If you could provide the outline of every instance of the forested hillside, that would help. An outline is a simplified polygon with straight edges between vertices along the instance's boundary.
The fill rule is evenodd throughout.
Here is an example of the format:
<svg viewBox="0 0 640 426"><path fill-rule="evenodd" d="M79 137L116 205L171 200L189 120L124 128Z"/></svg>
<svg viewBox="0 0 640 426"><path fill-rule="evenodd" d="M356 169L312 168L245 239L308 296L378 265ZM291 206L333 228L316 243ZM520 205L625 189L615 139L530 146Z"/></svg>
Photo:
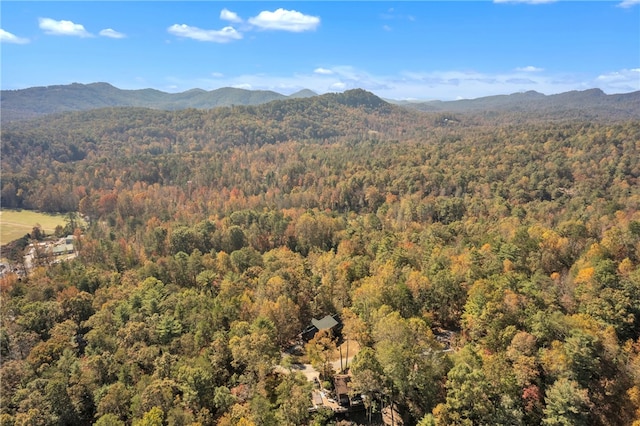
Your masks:
<svg viewBox="0 0 640 426"><path fill-rule="evenodd" d="M470 99L451 101L439 101L404 103L408 107L424 111L435 111L460 113L471 112L514 112L518 114L535 112L538 116L543 115L547 118L560 115L583 119L592 119L598 117L638 118L640 109L640 92L634 92L608 95L598 88L581 91L573 91L551 95L546 95L534 91Z"/></svg>
<svg viewBox="0 0 640 426"><path fill-rule="evenodd" d="M352 392L364 395L367 420L380 421L379 408L393 403L407 425L528 424L636 425L640 421L640 120L634 112L590 120L573 113L544 118L516 112L461 114L420 112L391 105L362 90L249 106L170 112L133 108L110 108L63 114L2 126L2 206L60 212L79 212L90 220L85 231L76 230L78 259L37 269L23 280L13 275L2 278L0 424L269 425L328 424L342 419L324 410L310 412L312 384L288 366L281 353L313 319L336 313L343 323L342 336L361 347L350 366ZM335 348L321 333L306 345L303 358L324 369Z"/></svg>
<svg viewBox="0 0 640 426"><path fill-rule="evenodd" d="M174 110L190 108L200 108L204 109L222 106L263 104L275 100L287 99L287 96L272 91L248 90L228 87L209 91L194 89L180 93L168 93L153 89L129 90L119 89L107 83L98 83L84 84L75 83L68 85L62 85L39 87L17 90L2 90L0 95L2 107L2 122L27 119L58 112L88 110L105 107L144 107L165 110ZM291 98L300 98L317 95L308 89L290 95Z"/></svg>
<svg viewBox="0 0 640 426"><path fill-rule="evenodd" d="M263 105L272 101L316 97L316 93L310 90L301 90L288 96L271 91L261 90L250 90L228 87L207 91L200 89L194 89L179 93L168 93L153 89L123 90L106 83L74 84L39 87L17 90L4 90L0 91L1 119L3 124L15 121L30 119L55 113L90 110L109 107L138 107L169 111L189 109L207 109L229 106ZM440 101L416 102L390 100L388 102L423 111L446 113L473 113L483 115L487 118L511 122L524 120L532 114L539 118L556 120L558 116L575 119L621 119L638 118L640 109L640 91L607 95L598 88L581 91L572 91L548 96L534 91L451 101Z"/></svg>

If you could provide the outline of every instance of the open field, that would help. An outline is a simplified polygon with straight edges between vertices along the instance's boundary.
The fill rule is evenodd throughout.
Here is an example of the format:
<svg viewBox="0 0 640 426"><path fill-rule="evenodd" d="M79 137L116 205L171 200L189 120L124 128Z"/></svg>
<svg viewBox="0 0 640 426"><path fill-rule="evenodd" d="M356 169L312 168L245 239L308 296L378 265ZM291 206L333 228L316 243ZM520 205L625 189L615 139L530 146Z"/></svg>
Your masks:
<svg viewBox="0 0 640 426"><path fill-rule="evenodd" d="M39 224L47 234L53 233L57 225L65 226L65 216L60 214L55 215L26 210L0 210L0 244L3 245L21 237L30 232L36 224Z"/></svg>

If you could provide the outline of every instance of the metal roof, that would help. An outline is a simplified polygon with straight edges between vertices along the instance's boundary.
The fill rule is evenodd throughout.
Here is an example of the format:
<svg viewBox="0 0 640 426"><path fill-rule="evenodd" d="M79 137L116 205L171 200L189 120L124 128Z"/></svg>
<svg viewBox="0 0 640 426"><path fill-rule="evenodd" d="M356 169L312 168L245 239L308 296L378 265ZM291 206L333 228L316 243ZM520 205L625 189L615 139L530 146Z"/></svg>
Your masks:
<svg viewBox="0 0 640 426"><path fill-rule="evenodd" d="M320 330L331 329L337 325L338 325L338 323L336 319L329 315L328 315L323 318L319 320L314 318L312 319L312 323L320 332Z"/></svg>

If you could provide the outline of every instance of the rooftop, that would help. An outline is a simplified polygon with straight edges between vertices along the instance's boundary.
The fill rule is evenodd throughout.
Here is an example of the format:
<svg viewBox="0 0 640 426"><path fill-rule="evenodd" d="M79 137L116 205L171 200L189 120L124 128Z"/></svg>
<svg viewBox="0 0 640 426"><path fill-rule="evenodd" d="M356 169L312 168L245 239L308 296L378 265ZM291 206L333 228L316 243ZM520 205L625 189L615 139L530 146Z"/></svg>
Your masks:
<svg viewBox="0 0 640 426"><path fill-rule="evenodd" d="M329 315L328 315L323 318L319 320L314 318L312 319L312 323L320 332L320 330L331 329L337 325L338 325L338 321L336 319Z"/></svg>

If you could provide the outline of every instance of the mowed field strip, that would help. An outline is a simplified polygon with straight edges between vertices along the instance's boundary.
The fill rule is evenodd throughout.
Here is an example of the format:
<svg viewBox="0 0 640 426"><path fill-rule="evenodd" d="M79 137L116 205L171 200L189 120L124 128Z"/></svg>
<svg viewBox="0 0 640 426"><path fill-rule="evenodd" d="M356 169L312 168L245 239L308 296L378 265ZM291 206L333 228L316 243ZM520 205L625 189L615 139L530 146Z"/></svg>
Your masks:
<svg viewBox="0 0 640 426"><path fill-rule="evenodd" d="M47 234L52 234L57 225L65 226L65 216L58 214L48 214L25 210L0 210L0 244L4 245L23 236L27 233L30 233L35 225L38 223Z"/></svg>

